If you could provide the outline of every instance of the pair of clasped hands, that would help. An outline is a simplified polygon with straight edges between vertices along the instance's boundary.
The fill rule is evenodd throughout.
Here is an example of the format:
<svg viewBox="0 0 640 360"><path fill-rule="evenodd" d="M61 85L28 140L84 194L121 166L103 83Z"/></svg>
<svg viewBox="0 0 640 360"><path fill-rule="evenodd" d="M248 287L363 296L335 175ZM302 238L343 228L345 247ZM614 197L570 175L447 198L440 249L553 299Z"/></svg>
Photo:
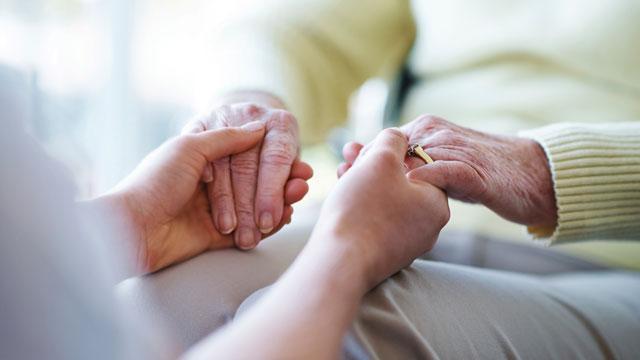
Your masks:
<svg viewBox="0 0 640 360"><path fill-rule="evenodd" d="M188 123L181 135L170 140L154 151L114 191L104 196L124 213L131 236L138 273L152 272L209 250L234 247L247 251L291 221L293 210L292 205L306 195L313 168L299 159L298 127L295 117L273 100L272 104L236 103L222 106ZM371 285L381 281L432 248L441 229L449 219L447 196L484 204L510 220L526 224L541 224L556 221L546 218L545 209L540 207L543 181L538 184L527 169L539 165L541 149L532 141L513 137L499 137L469 130L435 117L424 116L400 128L383 130L370 144L348 143L343 150L345 161L338 168L339 181L327 199L309 243L323 243L310 248L347 247L362 256ZM409 143L420 143L436 162L427 165L419 159L405 156ZM519 178L527 182L528 196L510 180Z"/></svg>

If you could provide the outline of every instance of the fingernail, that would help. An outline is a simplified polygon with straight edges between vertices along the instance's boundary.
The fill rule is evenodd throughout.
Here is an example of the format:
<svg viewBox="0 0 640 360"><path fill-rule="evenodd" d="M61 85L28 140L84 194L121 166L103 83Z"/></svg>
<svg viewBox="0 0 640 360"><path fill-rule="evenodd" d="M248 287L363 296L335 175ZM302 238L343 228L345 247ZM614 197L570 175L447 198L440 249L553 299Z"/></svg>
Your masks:
<svg viewBox="0 0 640 360"><path fill-rule="evenodd" d="M260 231L264 234L266 234L272 231L274 226L273 222L273 218L270 212L263 212L260 216L259 221L259 225Z"/></svg>
<svg viewBox="0 0 640 360"><path fill-rule="evenodd" d="M221 214L220 214L218 219L220 228L220 232L225 235L230 233L233 231L234 225L232 216L228 213L223 213Z"/></svg>
<svg viewBox="0 0 640 360"><path fill-rule="evenodd" d="M254 238L253 231L249 228L243 228L239 230L238 239L238 244L241 249L250 249L254 247Z"/></svg>
<svg viewBox="0 0 640 360"><path fill-rule="evenodd" d="M260 121L252 121L242 126L241 129L252 132L254 132L262 130L264 127L264 123Z"/></svg>
<svg viewBox="0 0 640 360"><path fill-rule="evenodd" d="M211 171L205 171L203 177L202 181L206 183L210 183L214 180Z"/></svg>

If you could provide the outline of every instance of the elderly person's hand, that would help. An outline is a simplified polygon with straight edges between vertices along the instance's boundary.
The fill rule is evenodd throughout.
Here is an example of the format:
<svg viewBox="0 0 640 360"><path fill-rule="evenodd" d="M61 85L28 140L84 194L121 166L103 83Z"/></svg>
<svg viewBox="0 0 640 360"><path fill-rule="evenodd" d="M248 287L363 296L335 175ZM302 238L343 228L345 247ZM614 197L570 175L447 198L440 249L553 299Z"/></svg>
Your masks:
<svg viewBox="0 0 640 360"><path fill-rule="evenodd" d="M265 125L261 122L253 122L241 127L232 127L179 136L167 142L147 156L137 168L111 192L92 201L111 211L106 216L119 218L124 231L128 233L129 244L125 244L135 256L136 269L138 273L152 272L199 254L207 250L232 247L234 243L230 235L221 234L214 226L211 216L211 210L216 204L210 202L205 185L201 180L203 171L207 164L232 155L241 153L258 145L264 139ZM302 199L308 186L302 179L290 180L285 192L281 195L284 200L282 220L268 233L260 236L265 237L274 232L290 220L293 210L290 205Z"/></svg>
<svg viewBox="0 0 640 360"><path fill-rule="evenodd" d="M413 179L418 179L432 184L445 190L450 197L468 202L483 204L508 220L530 226L549 228L554 227L557 221L557 212L552 180L547 159L543 149L533 140L511 136L501 136L484 133L461 127L440 118L431 116L422 116L401 128L410 144L420 144L436 162L428 165L418 158L407 158L406 163L410 170L408 176ZM358 156L363 146L356 143L348 143L343 150L346 163L341 165L339 173L344 173Z"/></svg>
<svg viewBox="0 0 640 360"><path fill-rule="evenodd" d="M365 274L367 290L409 264L415 259L431 249L436 242L439 232L449 219L449 209L446 195L441 189L416 178L409 178L403 163L407 147L407 140L404 134L397 129L386 129L379 134L372 144L371 149L361 156L351 170L340 179L336 187L325 202L321 214L310 241L308 251L321 247L325 249L335 247L350 252L349 263L362 264Z"/></svg>
<svg viewBox="0 0 640 360"><path fill-rule="evenodd" d="M207 167L203 174L203 180L208 183L208 193L213 205L212 214L213 221L217 229L224 234L233 233L236 246L242 249L250 249L256 246L264 234L268 234L282 221L284 212L284 195L287 186L296 188L291 191L307 191L305 180L312 176L312 170L309 165L299 160L299 143L297 121L291 113L281 109L284 106L272 97L266 101L261 101L261 105L250 103L235 103L232 98L226 101L232 103L217 108L207 115L198 117L185 126L183 133L196 133L202 131L242 125L252 121L262 121L266 127L266 134L263 141L245 152L216 160L211 167ZM289 177L298 178L298 181L289 181Z"/></svg>

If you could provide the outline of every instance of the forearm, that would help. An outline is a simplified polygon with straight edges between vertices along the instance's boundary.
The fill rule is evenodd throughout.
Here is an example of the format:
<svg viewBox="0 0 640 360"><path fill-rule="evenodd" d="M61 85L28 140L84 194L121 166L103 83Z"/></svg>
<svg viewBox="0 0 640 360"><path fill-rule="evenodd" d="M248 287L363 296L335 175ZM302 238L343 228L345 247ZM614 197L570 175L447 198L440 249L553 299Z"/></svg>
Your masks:
<svg viewBox="0 0 640 360"><path fill-rule="evenodd" d="M198 359L215 357L220 358L334 358L338 356L343 337L356 313L360 300L367 288L363 267L358 264L359 254L345 242L321 239L321 241L311 241L291 267L263 298L231 325L219 333L204 341L189 353L188 358Z"/></svg>

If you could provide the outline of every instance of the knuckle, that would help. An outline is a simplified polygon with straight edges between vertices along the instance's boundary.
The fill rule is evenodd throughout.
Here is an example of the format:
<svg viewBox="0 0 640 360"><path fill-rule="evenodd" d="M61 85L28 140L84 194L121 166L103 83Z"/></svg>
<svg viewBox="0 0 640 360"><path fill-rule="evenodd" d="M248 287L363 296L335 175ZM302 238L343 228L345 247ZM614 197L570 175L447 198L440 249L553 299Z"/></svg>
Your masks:
<svg viewBox="0 0 640 360"><path fill-rule="evenodd" d="M269 123L269 127L284 131L288 131L297 130L297 126L298 126L296 118L289 112L285 110L277 109L272 111L272 115L268 121Z"/></svg>
<svg viewBox="0 0 640 360"><path fill-rule="evenodd" d="M431 128L435 128L447 122L443 119L439 117L429 114L425 114L420 116L419 116L416 121L421 127Z"/></svg>
<svg viewBox="0 0 640 360"><path fill-rule="evenodd" d="M263 161L265 165L276 166L289 166L293 163L295 151L292 151L288 145L283 146L264 150Z"/></svg>
<svg viewBox="0 0 640 360"><path fill-rule="evenodd" d="M391 137L394 137L402 140L406 140L406 138L405 136L399 129L395 128L388 128L383 130L384 135Z"/></svg>
<svg viewBox="0 0 640 360"><path fill-rule="evenodd" d="M228 104L220 106L213 110L210 116L210 122L213 128L240 126L257 119L264 115L267 111L266 107L253 103L235 103L233 104Z"/></svg>
<svg viewBox="0 0 640 360"><path fill-rule="evenodd" d="M444 128L436 131L434 135L437 136L447 139L451 139L456 138L458 137L458 133L453 130L449 128Z"/></svg>
<svg viewBox="0 0 640 360"><path fill-rule="evenodd" d="M450 134L448 136L448 144L452 146L461 147L468 147L469 143L468 139L462 135L453 131L449 130Z"/></svg>
<svg viewBox="0 0 640 360"><path fill-rule="evenodd" d="M250 118L253 118L258 117L262 115L267 111L265 107L262 106L255 103L249 102L251 103L246 103L242 105L242 107L244 114Z"/></svg>
<svg viewBox="0 0 640 360"><path fill-rule="evenodd" d="M286 110L282 109L273 109L272 111L275 116L286 122L296 122L295 118L292 113Z"/></svg>
<svg viewBox="0 0 640 360"><path fill-rule="evenodd" d="M468 138L464 135L460 133L455 129L447 128L441 128L439 129L432 129L430 134L425 137L425 146L441 147L448 148L463 148L468 147L469 143Z"/></svg>
<svg viewBox="0 0 640 360"><path fill-rule="evenodd" d="M398 165L397 156L390 150L383 150L376 154L377 163L381 164L384 168L388 167Z"/></svg>
<svg viewBox="0 0 640 360"><path fill-rule="evenodd" d="M214 207L222 210L230 210L229 204L233 204L233 198L231 194L224 189L217 189L213 191L211 197L213 202L216 206Z"/></svg>
<svg viewBox="0 0 640 360"><path fill-rule="evenodd" d="M232 176L233 178L254 177L257 172L258 166L258 159L253 157L245 156L233 156L231 160L230 168L233 175Z"/></svg>
<svg viewBox="0 0 640 360"><path fill-rule="evenodd" d="M272 144L267 146L280 147L286 151L296 151L298 143L296 139L291 132L286 130L282 131L284 129L278 129L270 128L267 132L265 136L265 142ZM279 131L272 131L277 130Z"/></svg>
<svg viewBox="0 0 640 360"><path fill-rule="evenodd" d="M246 164L235 164L231 166L232 173L232 177L236 183L246 183L250 182L246 179L250 179L256 176L258 166L254 163L249 164L248 160Z"/></svg>
<svg viewBox="0 0 640 360"><path fill-rule="evenodd" d="M288 136L280 134L275 134L269 135L268 133L266 142L267 141L262 150L262 161L269 165L285 166L291 166L297 154L297 143Z"/></svg>
<svg viewBox="0 0 640 360"><path fill-rule="evenodd" d="M246 202L240 202L236 204L236 213L238 218L238 222L242 224L248 224L252 226L254 225L253 216L254 214L252 205Z"/></svg>
<svg viewBox="0 0 640 360"><path fill-rule="evenodd" d="M256 194L256 201L264 204L274 204L282 198L283 188L282 184L269 183L259 189L261 190Z"/></svg>

